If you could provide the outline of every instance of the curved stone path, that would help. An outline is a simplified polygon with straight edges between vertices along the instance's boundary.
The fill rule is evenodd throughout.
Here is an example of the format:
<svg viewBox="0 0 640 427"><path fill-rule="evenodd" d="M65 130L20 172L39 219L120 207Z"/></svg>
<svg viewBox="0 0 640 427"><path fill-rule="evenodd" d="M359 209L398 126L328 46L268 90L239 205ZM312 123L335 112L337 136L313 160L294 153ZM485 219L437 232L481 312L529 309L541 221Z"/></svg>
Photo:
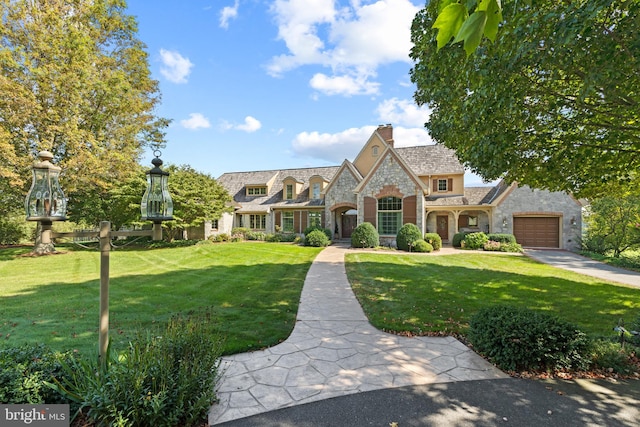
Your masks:
<svg viewBox="0 0 640 427"><path fill-rule="evenodd" d="M281 408L353 393L412 385L485 379L509 378L453 337L426 337L408 338L381 332L370 325L347 280L344 263L346 246L332 245L323 250L315 259L307 274L302 292L296 324L292 333L285 342L264 350L224 357L221 366L223 372L217 393L220 402L211 407L208 424L212 425Z"/></svg>

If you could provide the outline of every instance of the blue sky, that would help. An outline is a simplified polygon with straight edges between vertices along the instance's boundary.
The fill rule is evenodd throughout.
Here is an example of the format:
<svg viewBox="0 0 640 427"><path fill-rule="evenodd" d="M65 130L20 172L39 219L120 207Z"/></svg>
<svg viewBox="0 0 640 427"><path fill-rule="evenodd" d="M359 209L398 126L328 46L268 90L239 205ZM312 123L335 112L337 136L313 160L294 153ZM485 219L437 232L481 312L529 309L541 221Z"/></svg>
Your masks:
<svg viewBox="0 0 640 427"><path fill-rule="evenodd" d="M138 36L146 45L153 77L161 83L162 103L156 113L173 121L167 131L167 145L162 156L165 163L188 164L197 170L218 177L224 172L338 165L345 159L352 160L378 125L392 123L397 146L413 146L433 143L424 127L430 111L415 105L412 98L414 88L409 79L410 28L413 17L425 5L424 1L398 0L333 0L128 0L128 12L138 20Z"/></svg>

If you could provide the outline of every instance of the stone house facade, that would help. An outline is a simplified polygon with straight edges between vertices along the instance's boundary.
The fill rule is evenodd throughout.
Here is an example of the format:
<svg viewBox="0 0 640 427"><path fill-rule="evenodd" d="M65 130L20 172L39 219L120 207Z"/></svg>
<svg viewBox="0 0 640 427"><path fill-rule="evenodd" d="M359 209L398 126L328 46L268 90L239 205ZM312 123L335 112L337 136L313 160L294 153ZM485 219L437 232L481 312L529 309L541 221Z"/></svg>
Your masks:
<svg viewBox="0 0 640 427"><path fill-rule="evenodd" d="M234 211L213 222L210 233L230 233L233 227L246 227L267 233L281 232L302 233L308 226L316 225L333 230L336 239L348 239L358 223L370 222L377 228L383 244L392 244L399 228L406 223L414 223L424 232L437 232L445 242L450 242L454 234L460 231L481 231L495 233L512 233L523 246L557 248L574 250L579 248L579 233L582 227L580 202L568 194L503 183L494 186L465 187L463 167L452 150L440 145L408 147L395 147L392 125L381 125L371 136L353 161L346 160L339 166L278 170L226 173L217 179L229 192L234 202Z"/></svg>

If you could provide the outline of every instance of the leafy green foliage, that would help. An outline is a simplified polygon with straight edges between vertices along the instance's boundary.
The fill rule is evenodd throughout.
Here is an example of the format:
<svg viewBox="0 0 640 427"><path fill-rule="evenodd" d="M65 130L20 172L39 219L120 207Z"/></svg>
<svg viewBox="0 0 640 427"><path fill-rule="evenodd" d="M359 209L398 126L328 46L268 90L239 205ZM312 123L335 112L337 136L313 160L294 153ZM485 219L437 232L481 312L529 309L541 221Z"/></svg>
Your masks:
<svg viewBox="0 0 640 427"><path fill-rule="evenodd" d="M351 238L351 243L352 247L357 248L373 248L379 246L379 235L376 229L372 224L368 222L364 222L356 227L352 233Z"/></svg>
<svg viewBox="0 0 640 427"><path fill-rule="evenodd" d="M413 47L410 56L415 62L410 77L417 87L414 97L417 103L432 108L427 127L434 140L454 149L464 164L487 180L503 179L537 188L572 192L580 197L592 198L637 187L640 180L640 141L638 137L640 118L640 93L636 90L640 85L640 46L637 42L637 24L640 18L640 3L636 1L582 0L571 2L558 2L554 0L505 2L503 13L508 19L502 24L494 43L485 43L477 49L477 54L467 57L462 49L437 49L455 30L448 30L438 22L448 8L466 8L472 14L461 26L456 41L464 40L467 53L475 48L483 21L477 13L486 5L487 20L495 6L483 1L462 2L457 7L446 1L430 2L415 17L412 28ZM450 19L445 23L452 28L459 26L459 20ZM493 37L493 29L482 34Z"/></svg>
<svg viewBox="0 0 640 427"><path fill-rule="evenodd" d="M484 246L489 240L486 234L482 232L476 232L468 234L464 237L463 245L462 246L467 249L483 249Z"/></svg>
<svg viewBox="0 0 640 427"><path fill-rule="evenodd" d="M419 239L414 242L413 250L416 252L427 253L433 252L434 248L431 244L427 242L423 239Z"/></svg>
<svg viewBox="0 0 640 427"><path fill-rule="evenodd" d="M54 378L61 378L63 370L63 364L72 362L74 357L72 352L61 353L52 351L42 344L26 344L19 347L4 349L0 350L0 402L7 404L19 404L66 403L65 399L57 392L44 384Z"/></svg>
<svg viewBox="0 0 640 427"><path fill-rule="evenodd" d="M452 246L455 248L459 248L461 247L466 235L471 233L469 232L459 232L455 234L454 235L452 241Z"/></svg>
<svg viewBox="0 0 640 427"><path fill-rule="evenodd" d="M439 251L442 247L442 240L439 234L435 233L425 233L424 238L424 240L428 243L432 245L434 251Z"/></svg>
<svg viewBox="0 0 640 427"><path fill-rule="evenodd" d="M492 241L502 243L516 243L516 239L514 235L513 234L501 233L491 233L487 234L487 236L490 241Z"/></svg>
<svg viewBox="0 0 640 427"><path fill-rule="evenodd" d="M315 230L319 230L323 232L326 236L329 241L331 241L333 236L333 232L328 228L324 228L317 226L311 226L306 228L302 233L306 236L310 233Z"/></svg>
<svg viewBox="0 0 640 427"><path fill-rule="evenodd" d="M99 425L110 425L199 426L206 417L211 405L215 400L215 387L218 377L219 358L223 347L216 320L209 312L188 317L176 316L171 319L165 329L141 334L131 343L127 352L121 356L110 354L108 363L81 361L65 365L65 376L57 383L57 389L69 399L76 403L87 417Z"/></svg>
<svg viewBox="0 0 640 427"><path fill-rule="evenodd" d="M634 349L622 348L619 342L616 342L610 339L605 339L601 338L592 340L590 351L591 355L591 365L593 369L606 370L612 369L616 373L628 375L635 371L635 366L630 362L631 358L634 354Z"/></svg>
<svg viewBox="0 0 640 427"><path fill-rule="evenodd" d="M0 216L0 245L6 245L17 244L28 237L28 228L23 217L19 217L17 216Z"/></svg>
<svg viewBox="0 0 640 427"><path fill-rule="evenodd" d="M586 218L587 226L587 232L583 240L583 245L587 250L601 254L611 253L617 259L624 251L640 247L640 197L628 195L623 197L605 197L591 202L590 213Z"/></svg>
<svg viewBox="0 0 640 427"><path fill-rule="evenodd" d="M318 247L324 247L330 245L330 240L322 229L317 229L312 231L305 235L305 245L309 246Z"/></svg>
<svg viewBox="0 0 640 427"><path fill-rule="evenodd" d="M554 371L572 369L585 369L589 364L589 341L586 335L571 324L551 315L519 307L493 305L479 310L471 317L468 338L476 350L505 370L541 370Z"/></svg>
<svg viewBox="0 0 640 427"><path fill-rule="evenodd" d="M411 223L403 224L398 232L396 238L397 246L399 250L409 251L416 241L422 239L422 234L420 230L416 225Z"/></svg>

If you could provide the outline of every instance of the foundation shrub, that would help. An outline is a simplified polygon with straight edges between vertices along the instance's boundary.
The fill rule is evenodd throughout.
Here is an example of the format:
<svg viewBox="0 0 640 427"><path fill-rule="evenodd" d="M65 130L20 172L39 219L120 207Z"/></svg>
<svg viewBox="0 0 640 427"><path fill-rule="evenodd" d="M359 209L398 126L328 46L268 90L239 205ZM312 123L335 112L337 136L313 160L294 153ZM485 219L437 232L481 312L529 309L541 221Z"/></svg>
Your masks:
<svg viewBox="0 0 640 427"><path fill-rule="evenodd" d="M464 239L464 243L463 247L467 249L483 249L484 246L489 240L486 234L482 232L471 233L466 235Z"/></svg>
<svg viewBox="0 0 640 427"><path fill-rule="evenodd" d="M471 317L468 338L476 350L505 370L559 371L566 370L579 370L588 367L590 363L589 356L590 342L586 335L570 323L550 315L519 307L496 305L482 308Z"/></svg>
<svg viewBox="0 0 640 427"><path fill-rule="evenodd" d="M452 246L456 248L461 248L461 247L466 235L471 233L467 232L459 232L454 235L452 241Z"/></svg>
<svg viewBox="0 0 640 427"><path fill-rule="evenodd" d="M374 248L380 245L379 239L379 235L377 231L373 225L368 222L364 222L356 227L352 233L351 238L351 246L355 248Z"/></svg>
<svg viewBox="0 0 640 427"><path fill-rule="evenodd" d="M246 240L259 241L265 241L266 239L266 233L259 231L253 231L249 231L245 233L245 238Z"/></svg>
<svg viewBox="0 0 640 427"><path fill-rule="evenodd" d="M414 252L429 253L433 251L434 247L423 239L418 240L414 242L413 250Z"/></svg>
<svg viewBox="0 0 640 427"><path fill-rule="evenodd" d="M422 239L422 233L416 225L411 223L408 223L403 225L397 233L396 238L397 248L400 250L406 251L413 250L412 247L416 241Z"/></svg>
<svg viewBox="0 0 640 427"><path fill-rule="evenodd" d="M246 240L246 234L252 231L249 228L245 227L233 227L231 231L232 236L241 237L241 239Z"/></svg>
<svg viewBox="0 0 640 427"><path fill-rule="evenodd" d="M330 242L332 239L333 234L331 230L327 228L323 228L318 226L310 226L305 229L303 233L305 237L306 236L310 233L315 230L319 230L323 232Z"/></svg>
<svg viewBox="0 0 640 427"><path fill-rule="evenodd" d="M425 233L424 238L424 240L428 243L432 245L434 251L439 251L442 247L442 240L440 236L436 233Z"/></svg>
<svg viewBox="0 0 640 427"><path fill-rule="evenodd" d="M502 246L500 242L489 240L488 242L484 244L483 249L486 251L500 251Z"/></svg>
<svg viewBox="0 0 640 427"><path fill-rule="evenodd" d="M516 240L514 235L513 234L501 233L491 233L487 234L487 236L490 241L492 241L502 243L516 243Z"/></svg>
<svg viewBox="0 0 640 427"><path fill-rule="evenodd" d="M505 252L522 253L523 249L521 245L517 243L501 243L500 247L500 251Z"/></svg>
<svg viewBox="0 0 640 427"><path fill-rule="evenodd" d="M623 348L618 341L605 338L593 339L590 351L591 359L591 368L598 370L612 370L616 373L625 375L629 375L636 371L636 366L631 362L631 358L635 353L636 349L631 349L627 346Z"/></svg>
<svg viewBox="0 0 640 427"><path fill-rule="evenodd" d="M330 241L329 239L322 229L317 229L312 231L305 235L305 245L315 247L325 247L329 245Z"/></svg>

